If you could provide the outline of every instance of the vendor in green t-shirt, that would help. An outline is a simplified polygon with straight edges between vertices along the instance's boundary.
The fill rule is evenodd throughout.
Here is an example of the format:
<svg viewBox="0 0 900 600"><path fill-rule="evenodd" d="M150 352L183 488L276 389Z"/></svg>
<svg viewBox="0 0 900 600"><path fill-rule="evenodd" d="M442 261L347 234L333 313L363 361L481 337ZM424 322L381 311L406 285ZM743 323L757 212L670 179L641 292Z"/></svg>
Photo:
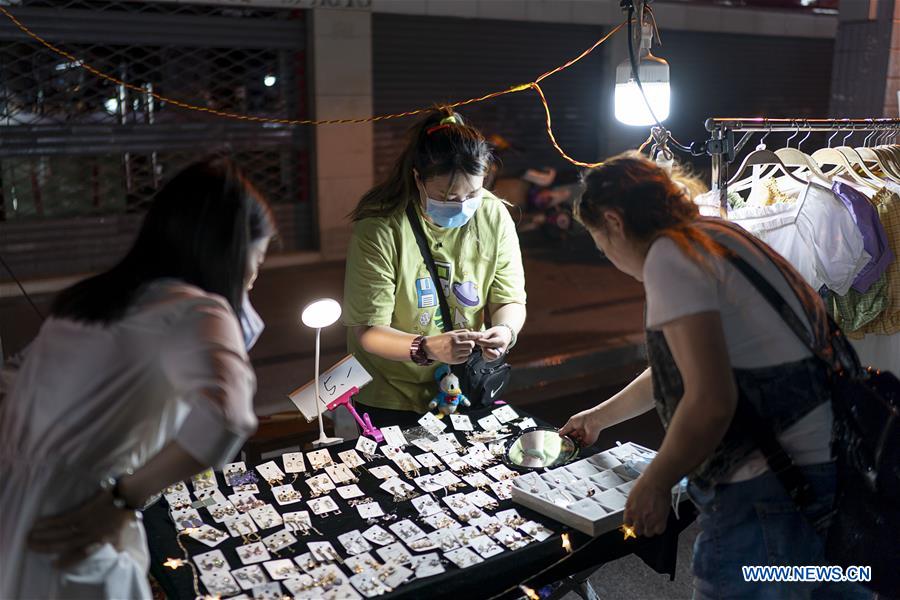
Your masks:
<svg viewBox="0 0 900 600"><path fill-rule="evenodd" d="M459 115L449 110L435 110L412 129L410 140L387 180L365 194L352 214L354 226L347 259L344 298L344 311L349 350L374 378L356 398L372 416L376 425L407 424L412 416L422 414L438 389L433 375L439 364L464 364L477 344L489 360L497 359L513 345L526 317L524 275L518 239L512 219L504 203L482 187L492 159L490 147L480 132L464 123ZM405 211L410 203L415 207L436 264L439 282L432 281ZM441 315L435 285L443 287L451 315ZM444 334L443 319L452 319L452 331ZM486 320L493 326L485 330Z"/></svg>

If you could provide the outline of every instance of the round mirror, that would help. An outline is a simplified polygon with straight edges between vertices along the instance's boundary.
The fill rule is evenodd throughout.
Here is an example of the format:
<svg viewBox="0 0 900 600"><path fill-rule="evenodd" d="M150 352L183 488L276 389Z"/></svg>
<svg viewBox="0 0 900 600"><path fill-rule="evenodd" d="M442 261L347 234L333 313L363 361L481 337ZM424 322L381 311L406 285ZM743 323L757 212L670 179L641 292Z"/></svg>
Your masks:
<svg viewBox="0 0 900 600"><path fill-rule="evenodd" d="M579 449L578 445L570 438L566 436L560 436L557 430L549 427L535 427L524 430L507 444L504 456L504 461L506 465L529 469L551 468L565 464L577 456Z"/></svg>

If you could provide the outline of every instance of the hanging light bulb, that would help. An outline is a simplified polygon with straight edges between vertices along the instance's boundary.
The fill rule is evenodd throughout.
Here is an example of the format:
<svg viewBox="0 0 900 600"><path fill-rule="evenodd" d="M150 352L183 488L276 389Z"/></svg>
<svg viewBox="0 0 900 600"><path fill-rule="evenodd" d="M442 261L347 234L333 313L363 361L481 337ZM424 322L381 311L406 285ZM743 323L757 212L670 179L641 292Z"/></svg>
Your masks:
<svg viewBox="0 0 900 600"><path fill-rule="evenodd" d="M657 118L661 123L669 116L670 106L670 87L669 66L666 61L651 54L652 29L649 24L643 24L641 31L641 40L638 61L638 74L646 100L642 97L641 90L633 77L631 61L627 59L618 65L616 71L615 104L615 118L625 124L635 126L647 126L655 124ZM648 110L648 103L652 111Z"/></svg>

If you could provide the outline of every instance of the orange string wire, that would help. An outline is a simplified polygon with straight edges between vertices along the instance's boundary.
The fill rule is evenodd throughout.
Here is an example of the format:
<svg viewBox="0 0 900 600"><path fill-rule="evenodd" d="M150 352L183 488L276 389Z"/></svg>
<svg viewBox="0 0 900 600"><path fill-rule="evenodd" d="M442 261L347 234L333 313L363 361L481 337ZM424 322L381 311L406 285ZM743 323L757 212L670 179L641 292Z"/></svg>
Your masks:
<svg viewBox="0 0 900 600"><path fill-rule="evenodd" d="M0 12L10 20L20 31L52 52L62 57L99 78L141 94L147 94L158 101L186 110L204 113L218 117L251 122L290 125L330 125L367 123L413 116L430 111L432 108L421 108L405 112L355 119L334 119L326 120L292 119L256 116L215 109L188 103L140 87L103 72L84 61L48 41L25 25L6 8L0 4ZM553 145L563 158L577 166L588 167L598 166L603 163L584 163L569 157L558 144L552 130L550 109L539 82L572 66L605 42L624 27L625 23L621 23L577 57L541 75L533 82L513 86L507 89L449 104L448 108L455 108L485 101L505 95L531 89L537 92L545 109L547 133Z"/></svg>

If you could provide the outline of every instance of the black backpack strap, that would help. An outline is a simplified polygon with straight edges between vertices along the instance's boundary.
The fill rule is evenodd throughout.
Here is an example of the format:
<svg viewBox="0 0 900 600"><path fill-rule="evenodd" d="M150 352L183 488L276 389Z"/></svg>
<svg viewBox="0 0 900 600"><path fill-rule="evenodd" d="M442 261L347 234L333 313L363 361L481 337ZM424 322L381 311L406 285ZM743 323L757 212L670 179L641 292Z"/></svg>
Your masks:
<svg viewBox="0 0 900 600"><path fill-rule="evenodd" d="M745 399L739 399L735 416L748 425L755 442L763 454L769 467L797 505L801 508L808 506L813 500L811 488L807 480L778 441L770 424L764 420L753 405ZM725 248L727 258L768 302L792 330L817 358L821 359L816 352L811 332L804 326L796 312L778 292L770 282L742 257L729 249Z"/></svg>
<svg viewBox="0 0 900 600"><path fill-rule="evenodd" d="M442 315L443 327L444 332L452 331L453 328L452 317L447 300L444 294L443 290L434 260L427 241L425 234L413 203L409 202L406 209L406 214L420 251L432 280L439 302L439 307Z"/></svg>

